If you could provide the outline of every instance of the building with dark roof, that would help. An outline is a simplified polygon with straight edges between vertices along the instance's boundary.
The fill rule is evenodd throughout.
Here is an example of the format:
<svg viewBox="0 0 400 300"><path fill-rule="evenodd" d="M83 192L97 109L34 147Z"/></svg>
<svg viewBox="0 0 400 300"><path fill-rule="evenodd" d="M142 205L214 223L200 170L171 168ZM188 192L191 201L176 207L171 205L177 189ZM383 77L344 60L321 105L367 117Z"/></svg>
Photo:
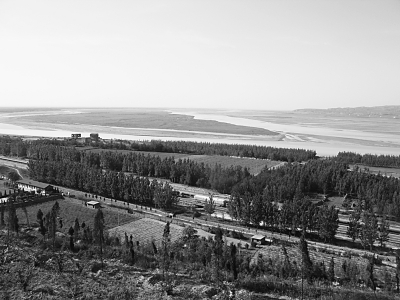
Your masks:
<svg viewBox="0 0 400 300"><path fill-rule="evenodd" d="M73 134L75 133L71 134L71 138L76 139L81 137L81 135L82 134L78 133Z"/></svg>
<svg viewBox="0 0 400 300"><path fill-rule="evenodd" d="M100 203L96 201L89 201L85 204L88 204L86 205L92 208L100 208Z"/></svg>
<svg viewBox="0 0 400 300"><path fill-rule="evenodd" d="M29 192L34 192L37 194L47 194L52 191L53 191L53 186L46 183L39 182L34 180L26 179L21 179L16 182L18 186L18 189L23 190Z"/></svg>

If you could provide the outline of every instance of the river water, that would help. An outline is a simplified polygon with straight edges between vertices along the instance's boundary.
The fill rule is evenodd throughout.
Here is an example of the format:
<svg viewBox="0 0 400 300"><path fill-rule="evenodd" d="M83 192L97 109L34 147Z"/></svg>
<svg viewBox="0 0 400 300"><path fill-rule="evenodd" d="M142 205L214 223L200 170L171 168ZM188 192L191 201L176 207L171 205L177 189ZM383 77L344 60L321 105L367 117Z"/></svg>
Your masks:
<svg viewBox="0 0 400 300"><path fill-rule="evenodd" d="M215 133L197 132L188 133L187 131L131 128L123 128L104 126L91 127L92 132L98 132L103 139L149 140L153 139L166 140L180 140L202 142L236 144L245 144L289 148L297 148L315 150L319 156L332 156L341 151L349 151L361 153L400 155L400 136L392 134L381 134L348 129L344 130L312 126L279 124L251 119L235 117L219 114L209 114L193 112L176 112L170 111L170 113L185 114L200 120L210 120L232 124L266 129L281 134L281 139L272 136L240 135L216 135ZM3 118L0 122L0 134L42 137L70 137L72 133L77 131L75 124L64 124L63 129L58 128L56 123L53 128L41 128L37 126L20 126L7 124L7 120ZM84 136L89 136L90 132L78 130Z"/></svg>

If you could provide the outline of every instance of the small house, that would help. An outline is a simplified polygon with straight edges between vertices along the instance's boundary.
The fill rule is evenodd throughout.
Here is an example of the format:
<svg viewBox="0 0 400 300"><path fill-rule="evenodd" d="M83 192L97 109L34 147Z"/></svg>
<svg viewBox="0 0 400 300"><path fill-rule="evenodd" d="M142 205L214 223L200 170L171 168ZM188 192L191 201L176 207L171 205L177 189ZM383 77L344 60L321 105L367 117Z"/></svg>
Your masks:
<svg viewBox="0 0 400 300"><path fill-rule="evenodd" d="M81 134L79 133L73 133L72 135L71 133L71 138L74 139L80 138L81 136Z"/></svg>
<svg viewBox="0 0 400 300"><path fill-rule="evenodd" d="M254 243L262 245L267 244L271 244L272 242L272 240L270 239L266 239L266 237L264 235L258 234L251 237L252 244L253 243Z"/></svg>
<svg viewBox="0 0 400 300"><path fill-rule="evenodd" d="M85 204L88 204L86 205L94 209L100 208L100 203L96 201L89 201Z"/></svg>

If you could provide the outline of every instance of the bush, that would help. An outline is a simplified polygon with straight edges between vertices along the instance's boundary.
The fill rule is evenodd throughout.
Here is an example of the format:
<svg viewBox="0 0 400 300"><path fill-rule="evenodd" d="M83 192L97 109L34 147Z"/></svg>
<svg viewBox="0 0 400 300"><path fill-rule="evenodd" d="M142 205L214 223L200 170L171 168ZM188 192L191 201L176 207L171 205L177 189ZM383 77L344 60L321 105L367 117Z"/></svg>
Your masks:
<svg viewBox="0 0 400 300"><path fill-rule="evenodd" d="M238 239L246 239L246 238L243 234L242 232L238 232L233 230L230 232L230 236L233 238Z"/></svg>
<svg viewBox="0 0 400 300"><path fill-rule="evenodd" d="M196 210L193 214L193 217L198 218L201 216L201 213L197 211Z"/></svg>

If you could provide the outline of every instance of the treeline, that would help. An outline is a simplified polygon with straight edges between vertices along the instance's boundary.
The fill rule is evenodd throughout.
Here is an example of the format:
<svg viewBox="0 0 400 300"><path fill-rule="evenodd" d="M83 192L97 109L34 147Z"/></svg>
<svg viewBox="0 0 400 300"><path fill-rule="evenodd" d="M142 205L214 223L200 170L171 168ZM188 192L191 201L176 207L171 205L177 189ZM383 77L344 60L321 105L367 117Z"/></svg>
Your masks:
<svg viewBox="0 0 400 300"><path fill-rule="evenodd" d="M141 151L158 152L181 153L205 155L212 155L233 156L275 160L291 162L298 162L305 161L316 158L316 152L311 150L299 149L278 148L253 145L228 144L184 141L163 141L155 140L139 142L135 141L111 140L113 141L107 141L91 142L90 145L106 149L140 150ZM32 141L24 141L19 138L13 138L6 136L0 137L0 154L7 156L29 157L34 150L32 147L51 145L66 146L81 146L76 140L60 140L44 139Z"/></svg>
<svg viewBox="0 0 400 300"><path fill-rule="evenodd" d="M224 169L219 163L212 166L199 163L186 159L180 159L175 161L174 157L169 157L162 159L156 155L144 154L139 152L121 153L109 151L105 151L98 153L79 151L74 148L50 145L36 144L30 148L30 157L34 160L44 162L63 162L65 161L77 163L84 167L117 172L126 172L135 174L141 176L163 178L168 179L175 183L181 183L193 186L212 189L222 193L229 193L234 185L251 176L248 170L239 166L232 166ZM52 174L50 177L46 175L48 181L56 175Z"/></svg>
<svg viewBox="0 0 400 300"><path fill-rule="evenodd" d="M316 158L316 152L312 150L296 149L280 148L252 145L228 144L184 141L154 141L137 142L130 142L130 149L145 151L170 152L206 155L214 155L231 156L246 157L262 159L267 159L292 162L296 161L298 162L305 161Z"/></svg>
<svg viewBox="0 0 400 300"><path fill-rule="evenodd" d="M159 182L155 180L151 181L146 177L139 177L107 170L103 170L89 167L79 163L65 160L61 161L30 160L29 165L30 177L39 181L62 186L96 194L101 196L124 201L128 203L163 208L168 208L177 202L177 198L171 186L167 183Z"/></svg>
<svg viewBox="0 0 400 300"><path fill-rule="evenodd" d="M339 152L337 156L333 158L336 161L348 164L361 164L372 167L400 167L400 156L390 155L381 155L365 154L363 155L351 152Z"/></svg>
<svg viewBox="0 0 400 300"><path fill-rule="evenodd" d="M400 219L400 183L399 179L395 178L369 174L361 172L354 172L348 171L348 165L330 160L312 160L305 164L289 164L278 169L274 170L264 170L258 175L247 180L233 188L232 195L235 199L240 199L240 201L232 201L232 211L241 211L245 207L255 207L261 205L265 207L268 202L290 203L293 206L296 200L304 199L306 195L312 193L318 193L340 195L344 196L345 194L354 195L363 201L363 209L367 210L374 206L376 207L379 214L391 214ZM243 219L249 219L247 216ZM252 214L251 209L249 214Z"/></svg>

